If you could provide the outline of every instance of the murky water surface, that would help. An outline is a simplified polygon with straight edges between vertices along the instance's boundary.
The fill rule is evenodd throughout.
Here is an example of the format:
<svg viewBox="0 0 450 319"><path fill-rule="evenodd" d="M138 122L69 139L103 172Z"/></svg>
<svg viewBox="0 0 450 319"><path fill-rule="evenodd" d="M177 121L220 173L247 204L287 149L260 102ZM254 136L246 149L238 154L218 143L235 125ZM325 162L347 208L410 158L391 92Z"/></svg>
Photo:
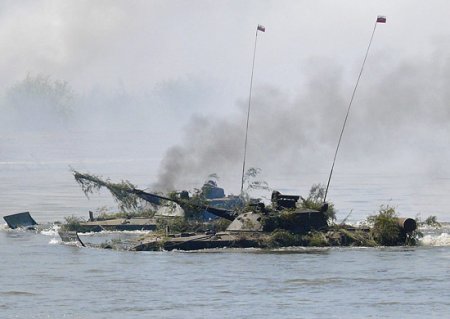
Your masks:
<svg viewBox="0 0 450 319"><path fill-rule="evenodd" d="M343 248L321 249L290 248L273 251L226 249L197 252L121 252L63 245L54 231L37 234L31 232L7 230L3 225L0 231L0 318L204 318L446 318L450 312L450 227L446 225L441 230L425 229L421 247L407 248ZM40 223L62 220L67 215L87 216L88 210L105 205L113 208L114 204L108 193L104 193L87 200L70 174L69 166L117 179L125 178L145 187L155 178L159 159L141 150L138 142L119 134L115 139L118 145L129 145L118 154L114 143L108 142L110 137L76 132L68 141L55 143L47 136L2 136L0 159L0 216L27 210ZM381 204L391 202L412 217L419 213L424 217L434 214L442 221L449 221L450 198L444 196L450 188L450 176L440 176L432 179L406 175L379 175L348 170L338 173L332 195L339 210L338 219L342 219L352 210L351 220L362 220ZM296 194L323 177L305 175L300 184L287 177L273 182ZM25 152L17 152L25 139L34 146ZM82 148L87 142L100 147L95 151Z"/></svg>

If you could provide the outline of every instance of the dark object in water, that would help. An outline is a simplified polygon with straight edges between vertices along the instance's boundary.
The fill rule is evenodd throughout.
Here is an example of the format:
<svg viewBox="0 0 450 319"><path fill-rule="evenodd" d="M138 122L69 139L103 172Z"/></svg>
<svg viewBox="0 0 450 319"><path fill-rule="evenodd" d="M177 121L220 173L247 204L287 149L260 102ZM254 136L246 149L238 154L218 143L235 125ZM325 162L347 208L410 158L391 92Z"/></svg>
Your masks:
<svg viewBox="0 0 450 319"><path fill-rule="evenodd" d="M74 243L72 242L79 243L82 247L86 247L79 237L76 231L60 231L58 232L63 242L70 243Z"/></svg>
<svg viewBox="0 0 450 319"><path fill-rule="evenodd" d="M415 231L417 228L417 224L415 220L411 218L398 218L398 224L401 229L405 232L408 233Z"/></svg>
<svg viewBox="0 0 450 319"><path fill-rule="evenodd" d="M29 212L21 212L23 213L19 213L6 216L3 217L7 224L11 229L15 229L20 227L29 229L38 224L31 216Z"/></svg>
<svg viewBox="0 0 450 319"><path fill-rule="evenodd" d="M297 208L296 204L300 196L287 195L283 195L278 192L274 192L272 199L273 206L276 210L270 210L266 209L263 203L254 204L249 206L250 210L238 214L238 212L228 212L224 214L224 210L218 209L219 216L232 221L225 232L216 233L192 234L185 236L169 235L164 238L156 237L151 237L140 241L131 249L136 251L151 250L171 250L175 249L184 250L192 250L216 248L230 247L241 248L247 248L251 247L262 248L266 247L271 240L273 234L281 230L293 238L300 238L310 232L327 231L328 227L326 211L328 210L328 205L324 204L320 210ZM214 214L215 210L208 207L210 212ZM299 239L298 244L302 241Z"/></svg>

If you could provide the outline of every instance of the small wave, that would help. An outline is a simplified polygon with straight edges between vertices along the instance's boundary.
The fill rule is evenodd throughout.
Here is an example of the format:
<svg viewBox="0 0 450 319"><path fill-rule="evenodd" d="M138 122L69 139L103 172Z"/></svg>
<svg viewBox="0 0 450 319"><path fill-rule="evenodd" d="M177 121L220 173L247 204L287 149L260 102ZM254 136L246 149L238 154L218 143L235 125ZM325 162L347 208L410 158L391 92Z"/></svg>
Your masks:
<svg viewBox="0 0 450 319"><path fill-rule="evenodd" d="M51 228L42 230L40 233L43 235L48 236L58 236L58 231L60 228L60 226L55 224L53 224Z"/></svg>
<svg viewBox="0 0 450 319"><path fill-rule="evenodd" d="M244 253L267 254L322 254L327 253L334 247L315 247L293 246L287 247L273 248L269 249L256 247L243 248L239 247L230 247L212 248L208 248L196 250L184 250L174 249L169 252L173 253L185 253L190 254L209 253L207 254L216 253Z"/></svg>
<svg viewBox="0 0 450 319"><path fill-rule="evenodd" d="M438 231L443 232L450 232L450 225L447 224L449 223L443 223L439 226L423 225L419 225L418 229L423 232L434 232Z"/></svg>
<svg viewBox="0 0 450 319"><path fill-rule="evenodd" d="M221 253L249 253L258 252L262 251L262 248L253 248L255 247L247 248L225 247L222 247L218 248L207 248L196 250L184 250L174 249L169 251L163 250L164 252L175 253L197 254L201 254L204 253L208 254Z"/></svg>
<svg viewBox="0 0 450 319"><path fill-rule="evenodd" d="M327 278L319 279L321 278L313 279L305 279L301 278L303 279L290 279L283 282L289 285L296 285L313 286L317 286L335 284L341 283L344 280L341 278Z"/></svg>
<svg viewBox="0 0 450 319"><path fill-rule="evenodd" d="M6 296L33 296L37 294L33 293L24 291L7 291L5 292L1 292L0 294Z"/></svg>
<svg viewBox="0 0 450 319"><path fill-rule="evenodd" d="M56 238L52 238L49 242L49 244L50 244L52 245L61 243L61 241Z"/></svg>
<svg viewBox="0 0 450 319"><path fill-rule="evenodd" d="M7 224L1 224L0 227L0 231L11 232L18 233L23 232L27 232L31 230L33 229L22 228L24 227L19 227L14 229L10 228Z"/></svg>
<svg viewBox="0 0 450 319"><path fill-rule="evenodd" d="M74 242L76 241L70 242L66 242L58 241L58 244L62 244L68 246L80 247L81 249L82 245L78 242Z"/></svg>
<svg viewBox="0 0 450 319"><path fill-rule="evenodd" d="M264 253L283 254L292 254L290 253L297 254L301 253L306 254L325 254L329 252L330 248L331 247L315 247L293 246L287 246L289 247L285 247L275 248L266 250L262 250L260 251Z"/></svg>
<svg viewBox="0 0 450 319"><path fill-rule="evenodd" d="M450 234L448 233L442 233L439 235L426 235L422 238L419 240L419 244L423 246L450 246Z"/></svg>

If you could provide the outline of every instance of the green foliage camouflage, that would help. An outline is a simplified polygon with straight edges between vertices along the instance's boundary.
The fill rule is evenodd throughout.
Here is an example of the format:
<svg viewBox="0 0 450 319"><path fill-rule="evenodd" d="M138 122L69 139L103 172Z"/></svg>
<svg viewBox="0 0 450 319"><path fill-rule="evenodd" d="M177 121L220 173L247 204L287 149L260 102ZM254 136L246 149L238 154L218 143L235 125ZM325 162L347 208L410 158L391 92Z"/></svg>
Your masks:
<svg viewBox="0 0 450 319"><path fill-rule="evenodd" d="M175 217L160 217L156 218L157 232L165 234L167 228L170 234L183 233L196 233L209 231L220 232L225 231L231 222L225 219L221 218L212 221L204 222L198 219L187 219L183 217Z"/></svg>
<svg viewBox="0 0 450 319"><path fill-rule="evenodd" d="M180 217L163 217L157 218L156 225L157 223L157 230L161 233L165 233L167 228L171 234L180 233L203 232L205 231L207 227L205 227L204 223L198 220L187 219L183 217Z"/></svg>
<svg viewBox="0 0 450 319"><path fill-rule="evenodd" d="M277 230L273 231L270 235L263 239L263 245L269 248L289 247L292 246L299 246L301 242L300 237L286 230L280 229L275 229Z"/></svg>
<svg viewBox="0 0 450 319"><path fill-rule="evenodd" d="M387 205L382 205L377 215L369 216L367 220L372 225L371 234L375 242L379 245L391 246L400 245L414 245L417 243L417 239L423 236L421 232L417 230L407 234L398 224L398 216L395 209Z"/></svg>
<svg viewBox="0 0 450 319"><path fill-rule="evenodd" d="M425 219L424 224L433 227L441 227L441 224L437 221L437 217L432 215Z"/></svg>
<svg viewBox="0 0 450 319"><path fill-rule="evenodd" d="M77 183L81 186L82 190L87 198L89 198L89 195L99 191L103 187L107 188L111 193L115 201L119 204L119 208L124 211L136 211L139 207L139 198L131 192L135 189L135 186L126 180L119 183L112 183L108 178L106 180L99 176L89 174L85 174L72 170L75 179Z"/></svg>
<svg viewBox="0 0 450 319"><path fill-rule="evenodd" d="M329 246L329 242L326 236L325 237L325 233L317 231L313 231L315 232L310 232L306 237L305 239L310 247L322 247Z"/></svg>
<svg viewBox="0 0 450 319"><path fill-rule="evenodd" d="M401 231L398 225L398 217L396 212L394 208L387 205L387 206L382 205L379 210L378 214L370 216L367 219L368 222L373 225L371 232L373 238L379 245L390 246L398 245L401 240Z"/></svg>
<svg viewBox="0 0 450 319"><path fill-rule="evenodd" d="M343 225L332 225L326 235L330 246L345 246L368 247L373 247L377 245L377 244L373 239L369 231L361 229L357 229Z"/></svg>
<svg viewBox="0 0 450 319"><path fill-rule="evenodd" d="M77 172L79 171L72 170L75 179L80 186L85 195L89 198L89 195L99 191L103 187L109 190L115 200L119 205L119 209L123 212L116 214L117 218L123 217L128 218L140 216L143 217L151 217L155 214L151 211L143 211L139 197L134 194L135 188L133 184L126 180L119 183L112 183L109 179L105 179L100 176ZM207 202L200 190L196 189L191 197L185 192L171 192L166 196L181 206L185 212L186 219L201 220L204 211L201 207L207 206ZM174 205L173 202L161 200L161 205L169 206ZM100 216L100 218L108 218L113 217L108 214L107 216Z"/></svg>
<svg viewBox="0 0 450 319"><path fill-rule="evenodd" d="M86 232L90 230L86 227L81 224L86 221L85 220L79 217L73 216L74 215L66 217L65 216L65 221L61 226L61 230L66 231Z"/></svg>
<svg viewBox="0 0 450 319"><path fill-rule="evenodd" d="M299 206L301 208L307 209L320 210L324 203L325 191L325 187L320 184L314 184L311 188L308 196L306 199L302 198ZM329 222L336 220L336 215L333 202L328 202L328 209L325 213L327 217Z"/></svg>
<svg viewBox="0 0 450 319"><path fill-rule="evenodd" d="M395 209L389 206L381 206L378 214L368 217L368 222L374 226L370 231L360 230L342 225L332 225L328 230L303 232L292 226L298 224L295 208L278 211L270 207L265 208L261 223L267 233L261 237L261 246L270 248L292 246L305 246L318 247L340 245L348 246L405 245L414 245L420 233L416 231L406 235L398 223L398 217ZM197 233L212 230L217 232L225 230L231 222L221 218L208 222L202 221L203 207L207 206L207 201L200 190L196 190L190 198L186 192L173 192L166 195L181 206L185 212L185 217L165 217L157 218L157 233L162 234L164 238L167 229L171 234L178 233ZM129 182L113 183L98 176L73 171L74 177L81 187L86 196L104 187L108 189L123 211L119 213L112 214L102 213L97 219L144 217L154 217L154 211L143 211L139 204L139 198L133 194L135 187ZM311 189L307 198L298 203L298 208L320 210L323 204L325 189L321 184L314 184ZM65 230L75 230L79 231L82 227L82 220L73 216L66 218ZM326 215L329 222L335 220L334 204L330 203ZM252 183L247 189L264 188L268 186L263 182ZM263 209L249 203L240 212ZM256 177L259 173L259 169L249 169L248 177ZM425 222L434 225L438 224L435 216L430 216ZM242 233L243 239L246 235Z"/></svg>
<svg viewBox="0 0 450 319"><path fill-rule="evenodd" d="M249 193L254 190L261 190L270 191L271 189L266 181L260 180L257 179L257 176L263 171L259 168L252 168L254 167L250 168L245 172L243 182L244 180L244 185L243 194L241 194L241 196L244 200L246 203L250 202L250 195Z"/></svg>

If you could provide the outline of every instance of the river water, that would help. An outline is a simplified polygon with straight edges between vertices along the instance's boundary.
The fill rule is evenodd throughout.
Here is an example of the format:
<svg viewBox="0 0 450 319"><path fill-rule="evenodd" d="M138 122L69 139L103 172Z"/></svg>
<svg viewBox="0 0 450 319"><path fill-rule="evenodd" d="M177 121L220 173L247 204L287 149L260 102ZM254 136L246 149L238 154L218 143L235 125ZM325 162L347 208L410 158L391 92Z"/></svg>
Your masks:
<svg viewBox="0 0 450 319"><path fill-rule="evenodd" d="M83 248L62 244L54 229L39 233L8 229L4 224L0 231L0 318L202 318L446 318L450 312L450 224L445 223L441 229L423 228L424 236L418 247L374 248L327 248L319 249L291 248L269 251L250 249L225 249L196 252L130 252ZM145 187L155 178L159 157L142 150L142 143L122 134L113 135L116 144L107 143L112 136L75 131L63 144L57 137L32 134L2 135L0 161L0 216L28 210L38 222L45 223L63 219L66 215L87 216L87 210L102 206L115 206L108 193L102 193L87 200L71 176L69 166L116 179L126 178ZM445 195L450 186L450 176L441 175L433 178L407 174L368 174L367 170L351 170L347 168L338 173L331 195L338 209L338 221L353 211L349 219L355 222L362 220L382 203L392 203L409 217L436 215L440 221L449 222L447 208L450 201ZM317 178L306 175L297 185L287 176L273 182L294 194L305 190ZM160 146L149 144L155 155L161 153ZM75 146L92 144L89 151ZM122 147L119 155L113 151L118 145Z"/></svg>

